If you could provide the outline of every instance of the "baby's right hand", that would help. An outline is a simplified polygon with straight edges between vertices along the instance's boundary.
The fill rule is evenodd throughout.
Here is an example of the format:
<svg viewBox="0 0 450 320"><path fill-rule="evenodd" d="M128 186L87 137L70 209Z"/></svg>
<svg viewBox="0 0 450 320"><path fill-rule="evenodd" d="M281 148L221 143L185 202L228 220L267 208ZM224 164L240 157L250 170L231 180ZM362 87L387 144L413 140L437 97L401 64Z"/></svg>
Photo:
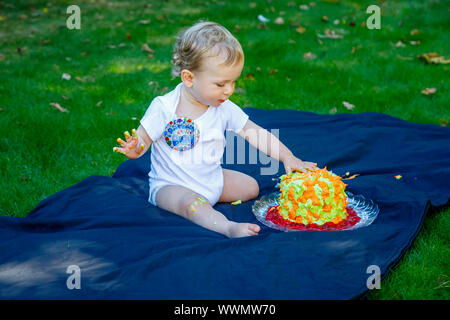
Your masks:
<svg viewBox="0 0 450 320"><path fill-rule="evenodd" d="M132 135L131 137L128 131L125 131L124 133L126 140L126 142L124 141L120 138L117 139L117 142L122 146L120 147L114 147L113 150L114 152L118 152L123 154L129 158L132 159L138 158L144 149L146 147L142 144L141 143L139 147L137 146L138 142L138 137L135 129L132 129Z"/></svg>

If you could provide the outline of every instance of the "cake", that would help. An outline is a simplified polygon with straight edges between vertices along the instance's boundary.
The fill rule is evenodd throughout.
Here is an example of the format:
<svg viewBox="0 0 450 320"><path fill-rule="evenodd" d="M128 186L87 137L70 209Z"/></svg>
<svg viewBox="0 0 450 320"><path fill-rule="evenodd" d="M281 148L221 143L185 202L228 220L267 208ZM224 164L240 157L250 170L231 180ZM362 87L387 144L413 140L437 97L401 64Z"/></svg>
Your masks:
<svg viewBox="0 0 450 320"><path fill-rule="evenodd" d="M344 191L347 185L342 182L342 178L331 171L329 171L325 168L314 171L304 173L295 171L281 176L279 186L281 192L279 201L278 214L284 219L289 221L306 225L315 224L320 226L326 223L331 222L335 224L339 223L347 218L347 196Z"/></svg>

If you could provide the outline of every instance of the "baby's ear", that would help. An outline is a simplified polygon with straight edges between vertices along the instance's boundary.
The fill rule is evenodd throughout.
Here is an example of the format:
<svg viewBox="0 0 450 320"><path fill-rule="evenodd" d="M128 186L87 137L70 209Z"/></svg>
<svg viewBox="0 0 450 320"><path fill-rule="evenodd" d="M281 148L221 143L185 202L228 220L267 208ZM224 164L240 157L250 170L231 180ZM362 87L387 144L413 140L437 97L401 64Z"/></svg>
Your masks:
<svg viewBox="0 0 450 320"><path fill-rule="evenodd" d="M182 82L183 82L186 87L191 87L193 84L193 74L190 70L184 69L183 69L180 74Z"/></svg>

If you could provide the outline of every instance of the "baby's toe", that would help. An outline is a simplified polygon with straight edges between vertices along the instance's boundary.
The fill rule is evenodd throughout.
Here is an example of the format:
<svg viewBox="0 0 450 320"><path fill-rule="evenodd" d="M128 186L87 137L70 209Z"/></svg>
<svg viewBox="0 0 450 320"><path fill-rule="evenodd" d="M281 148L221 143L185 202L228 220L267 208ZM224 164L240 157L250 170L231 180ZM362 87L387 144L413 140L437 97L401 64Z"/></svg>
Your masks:
<svg viewBox="0 0 450 320"><path fill-rule="evenodd" d="M257 233L260 231L260 227L258 225L254 224L250 224L249 226L249 230L254 233L256 234Z"/></svg>

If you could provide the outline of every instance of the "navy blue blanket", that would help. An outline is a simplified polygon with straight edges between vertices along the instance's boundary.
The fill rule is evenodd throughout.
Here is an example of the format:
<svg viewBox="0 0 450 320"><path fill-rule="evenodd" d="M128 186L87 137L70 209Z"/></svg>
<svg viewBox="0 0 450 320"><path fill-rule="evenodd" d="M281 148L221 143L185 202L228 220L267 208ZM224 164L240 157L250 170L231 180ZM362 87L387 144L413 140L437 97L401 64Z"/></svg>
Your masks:
<svg viewBox="0 0 450 320"><path fill-rule="evenodd" d="M359 173L359 177L347 181L347 190L374 200L380 206L380 213L372 225L352 231L322 232L280 232L263 226L259 236L230 239L196 225L176 215L155 207L147 202L148 188L149 152L139 159L122 162L113 177L92 176L43 200L26 218L0 217L0 297L4 299L343 299L362 298L367 292L367 268L372 265L379 266L383 278L409 247L419 231L427 211L434 206L448 205L450 194L450 128L412 123L379 113L325 115L291 110L264 110L245 108L252 120L266 129L280 129L279 137L299 158L315 162L339 175ZM262 175L260 170L272 164L230 164L225 155L223 167L241 171L257 179L260 186L260 196L275 191L275 179L285 172L280 162L278 172L272 175ZM258 223L251 211L253 200L238 205L218 204L214 207L233 221ZM80 267L80 289L68 289L67 282L72 273L67 273L67 268L73 265ZM252 150L245 141L247 155ZM69 283L77 284L71 277Z"/></svg>

